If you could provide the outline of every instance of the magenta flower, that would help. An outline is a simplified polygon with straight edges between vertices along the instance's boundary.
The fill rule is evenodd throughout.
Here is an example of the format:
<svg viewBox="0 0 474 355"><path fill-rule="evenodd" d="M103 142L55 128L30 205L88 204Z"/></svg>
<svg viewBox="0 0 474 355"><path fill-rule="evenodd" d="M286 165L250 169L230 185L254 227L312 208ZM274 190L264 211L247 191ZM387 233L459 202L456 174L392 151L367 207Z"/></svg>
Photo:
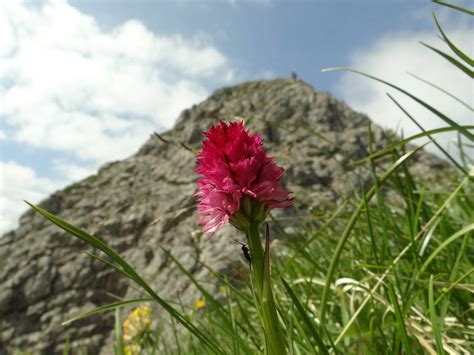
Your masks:
<svg viewBox="0 0 474 355"><path fill-rule="evenodd" d="M198 181L199 190L196 194L199 202L198 211L202 216L199 222L203 226L206 234L211 235L221 226L229 222L238 228L243 229L246 221L253 221L262 222L270 209L287 207L294 204L289 192L282 188L280 181L285 169L276 165L273 158L268 156L262 142L260 135L256 134L250 135L249 130L244 128L244 122L233 122L228 124L222 120L220 123L213 126L204 134L208 138L203 142L202 149L198 155L198 164L196 172L202 176Z"/></svg>

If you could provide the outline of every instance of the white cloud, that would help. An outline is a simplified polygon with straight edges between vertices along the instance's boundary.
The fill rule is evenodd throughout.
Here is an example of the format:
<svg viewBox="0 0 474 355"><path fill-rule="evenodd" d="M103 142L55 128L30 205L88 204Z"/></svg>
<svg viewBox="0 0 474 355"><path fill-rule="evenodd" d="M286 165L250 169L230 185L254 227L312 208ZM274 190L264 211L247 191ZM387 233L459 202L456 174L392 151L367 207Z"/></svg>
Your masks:
<svg viewBox="0 0 474 355"><path fill-rule="evenodd" d="M53 163L55 170L59 172L69 181L78 181L96 173L97 170L95 166L90 166L80 165L66 161L67 160L55 159Z"/></svg>
<svg viewBox="0 0 474 355"><path fill-rule="evenodd" d="M11 161L0 161L0 234L16 227L19 215L27 210L27 207L23 200L27 200L33 203L37 203L53 191L64 185L64 181L57 180L53 180L37 176L34 170L29 167L21 165Z"/></svg>
<svg viewBox="0 0 474 355"><path fill-rule="evenodd" d="M1 208L0 232L15 226L20 213L25 210L22 198L36 202L62 185L89 175L106 161L122 159L136 151L147 139L153 131L171 127L182 110L206 98L208 92L203 82L221 84L234 80L234 70L225 56L213 46L210 36L199 32L193 38L185 38L179 34L166 36L153 33L137 20L129 20L110 31L103 31L94 18L79 11L65 1L47 0L38 6L15 0L0 1L0 116L9 140L26 148L34 159L35 148L43 148L55 151L50 167L45 167L45 171L56 171L61 177L58 181L38 176L32 168L10 161L1 163ZM0 131L0 141L7 137ZM12 160L8 156L2 160Z"/></svg>
<svg viewBox="0 0 474 355"><path fill-rule="evenodd" d="M37 147L45 147L73 153L79 158L99 162L121 158L135 151L154 129L170 128L181 110L205 98L208 93L201 80L229 81L233 79L233 71L225 56L201 37L187 39L177 35L165 37L154 34L138 21L130 20L109 32L103 32L93 18L80 12L65 2L50 1L39 7L29 7L19 2L10 1L0 4L0 95L2 99L0 113L14 130L12 138L20 142Z"/></svg>
<svg viewBox="0 0 474 355"><path fill-rule="evenodd" d="M450 117L460 124L473 124L473 114L465 107L441 92L407 74L409 72L443 88L472 106L474 102L474 89L471 79L439 56L419 43L421 41L447 52L451 51L436 36L435 29L427 31L393 33L385 35L367 48L362 48L352 55L350 67L373 75L396 85L419 97ZM388 91L426 130L447 126L447 124L402 94L382 84L352 73L344 73L338 83L338 91L346 102L356 110L366 113L379 125L400 131L406 136L421 132L393 103L386 95ZM462 22L456 22L446 17L442 23L449 36L472 57L474 49L472 45L472 28ZM457 151L453 142L454 134L446 134L438 137L439 142L456 155ZM428 149L436 152L436 147L431 145Z"/></svg>

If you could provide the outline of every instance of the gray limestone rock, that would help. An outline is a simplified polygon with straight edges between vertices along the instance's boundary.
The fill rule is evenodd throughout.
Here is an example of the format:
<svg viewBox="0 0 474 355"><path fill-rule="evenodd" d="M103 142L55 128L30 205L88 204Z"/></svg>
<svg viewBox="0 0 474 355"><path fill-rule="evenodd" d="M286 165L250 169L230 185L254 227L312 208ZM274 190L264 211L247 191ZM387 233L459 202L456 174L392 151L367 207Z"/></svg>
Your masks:
<svg viewBox="0 0 474 355"><path fill-rule="evenodd" d="M179 299L184 305L191 305L198 293L169 259L163 249L169 250L185 267L201 280L213 280L201 260L217 271L233 274L235 263L242 262L240 247L232 242L232 238L243 239L231 228L224 228L208 241L197 224L193 194L196 190L195 150L199 149L203 131L221 119L231 120L243 116L249 128L262 134L269 151L287 171L284 182L294 195L299 207L332 205L349 188L370 184L370 174L362 169L353 169L352 162L368 154L368 131L369 119L326 93L317 92L309 85L299 80L277 79L269 81L252 82L218 90L207 100L181 114L172 130L158 137L152 136L137 153L125 160L104 165L96 174L55 193L40 204L45 209L103 239L124 256L165 299ZM0 238L0 353L23 349L50 354L60 352L67 338L71 340L71 346L84 346L92 353L110 353L110 342L114 316L108 314L93 316L63 327L61 322L79 313L121 298L133 297L138 293L121 275L82 253L93 249L69 236L31 210L22 216L19 228ZM423 176L447 167L445 163L425 153L419 153L412 168ZM375 150L388 145L386 132L372 124ZM296 212L289 209L279 213L291 214Z"/></svg>

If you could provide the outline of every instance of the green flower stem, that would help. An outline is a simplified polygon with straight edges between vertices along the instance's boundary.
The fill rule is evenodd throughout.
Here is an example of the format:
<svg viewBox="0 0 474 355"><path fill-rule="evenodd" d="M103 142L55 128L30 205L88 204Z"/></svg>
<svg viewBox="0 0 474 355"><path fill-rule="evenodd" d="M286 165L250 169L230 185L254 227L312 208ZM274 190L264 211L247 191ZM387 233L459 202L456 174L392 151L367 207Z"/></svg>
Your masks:
<svg viewBox="0 0 474 355"><path fill-rule="evenodd" d="M265 345L267 354L276 355L286 355L286 350L283 336L280 330L278 317L275 303L271 287L270 271L269 266L269 250L267 242L265 253L263 250L259 231L259 223L251 222L250 226L247 230L247 237L250 253L252 258L251 271L253 290L265 335Z"/></svg>

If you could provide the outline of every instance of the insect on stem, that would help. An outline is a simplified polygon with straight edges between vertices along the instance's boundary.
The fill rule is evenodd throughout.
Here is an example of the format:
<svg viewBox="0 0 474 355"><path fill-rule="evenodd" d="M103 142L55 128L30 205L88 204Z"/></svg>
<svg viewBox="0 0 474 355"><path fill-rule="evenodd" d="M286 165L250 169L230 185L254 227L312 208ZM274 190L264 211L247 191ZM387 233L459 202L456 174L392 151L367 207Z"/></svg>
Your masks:
<svg viewBox="0 0 474 355"><path fill-rule="evenodd" d="M247 245L241 242L234 239L233 238L234 243L242 245L241 246L241 247L243 254L249 265L251 265L252 260L249 249L248 249Z"/></svg>

